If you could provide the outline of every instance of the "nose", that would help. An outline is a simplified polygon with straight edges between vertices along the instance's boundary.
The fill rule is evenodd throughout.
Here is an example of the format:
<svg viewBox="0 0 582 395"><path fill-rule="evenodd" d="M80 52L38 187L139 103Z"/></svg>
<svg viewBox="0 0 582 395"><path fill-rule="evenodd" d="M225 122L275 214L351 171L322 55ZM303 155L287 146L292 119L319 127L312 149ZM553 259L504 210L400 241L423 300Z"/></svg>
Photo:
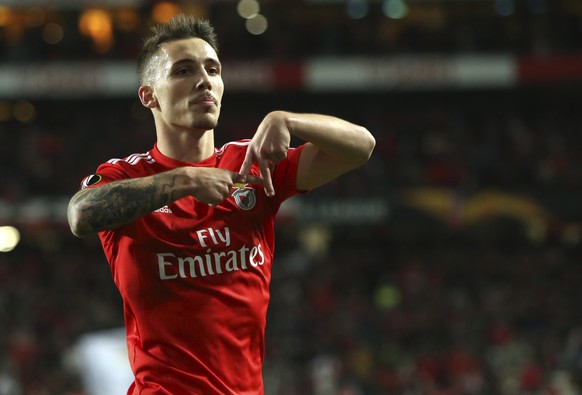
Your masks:
<svg viewBox="0 0 582 395"><path fill-rule="evenodd" d="M209 76L207 72L203 67L198 73L198 77L196 81L196 89L199 90L212 90L212 84L211 84Z"/></svg>

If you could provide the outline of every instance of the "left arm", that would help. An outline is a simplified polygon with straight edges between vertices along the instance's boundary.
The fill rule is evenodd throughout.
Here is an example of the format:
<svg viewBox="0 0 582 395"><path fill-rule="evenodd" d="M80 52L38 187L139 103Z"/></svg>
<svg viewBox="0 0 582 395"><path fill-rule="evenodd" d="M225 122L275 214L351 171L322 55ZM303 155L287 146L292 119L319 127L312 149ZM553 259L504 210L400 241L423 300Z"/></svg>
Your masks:
<svg viewBox="0 0 582 395"><path fill-rule="evenodd" d="M292 135L307 142L301 154L298 166L297 181L297 189L302 190L312 189L328 182L340 175L365 163L369 158L375 146L375 139L367 129L336 117L318 114L300 114L281 111L275 111L268 114L260 124L248 150L240 174L248 174L253 162L258 162L266 192L270 196L274 195L274 191L270 177L270 166L277 163L285 158Z"/></svg>

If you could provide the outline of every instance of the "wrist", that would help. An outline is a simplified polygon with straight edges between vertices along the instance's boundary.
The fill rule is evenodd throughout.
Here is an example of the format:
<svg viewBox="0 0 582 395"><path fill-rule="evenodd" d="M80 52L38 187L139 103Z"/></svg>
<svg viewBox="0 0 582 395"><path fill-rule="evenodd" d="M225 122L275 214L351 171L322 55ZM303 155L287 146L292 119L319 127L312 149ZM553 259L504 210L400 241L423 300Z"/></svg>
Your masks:
<svg viewBox="0 0 582 395"><path fill-rule="evenodd" d="M199 184L199 175L197 169L194 167L189 166L185 166L173 170L174 181L175 191L177 196L182 197L193 194L197 188Z"/></svg>
<svg viewBox="0 0 582 395"><path fill-rule="evenodd" d="M281 110L276 110L269 113L266 118L267 124L277 127L275 128L280 131L285 131L289 138L294 137L305 140L303 134L302 127L304 127L302 119L304 115L287 111Z"/></svg>

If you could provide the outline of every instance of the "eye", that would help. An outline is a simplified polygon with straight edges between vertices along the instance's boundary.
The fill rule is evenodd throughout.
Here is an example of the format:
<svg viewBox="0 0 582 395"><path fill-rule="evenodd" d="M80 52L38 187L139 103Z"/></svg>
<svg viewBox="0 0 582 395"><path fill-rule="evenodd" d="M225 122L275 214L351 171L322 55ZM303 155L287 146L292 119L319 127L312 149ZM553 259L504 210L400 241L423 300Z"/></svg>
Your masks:
<svg viewBox="0 0 582 395"><path fill-rule="evenodd" d="M176 75L186 75L190 73L191 71L192 70L188 67L181 67L175 70L175 72Z"/></svg>
<svg viewBox="0 0 582 395"><path fill-rule="evenodd" d="M207 72L212 75L219 75L220 73L220 69L218 67L212 66L207 69Z"/></svg>

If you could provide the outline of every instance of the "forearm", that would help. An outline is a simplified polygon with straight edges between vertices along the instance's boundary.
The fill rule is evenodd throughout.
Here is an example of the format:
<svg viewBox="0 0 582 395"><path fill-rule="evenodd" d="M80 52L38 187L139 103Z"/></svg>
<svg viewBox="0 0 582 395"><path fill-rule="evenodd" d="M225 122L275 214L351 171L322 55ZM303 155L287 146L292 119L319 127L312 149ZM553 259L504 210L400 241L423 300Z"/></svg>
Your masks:
<svg viewBox="0 0 582 395"><path fill-rule="evenodd" d="M69 202L68 211L69 224L73 233L78 236L82 236L108 229L113 229L131 222L169 203L187 195L189 190L187 179L184 169L177 169L169 172L157 174L153 176L112 182L101 187L84 189L76 193Z"/></svg>
<svg viewBox="0 0 582 395"><path fill-rule="evenodd" d="M368 160L375 146L375 139L367 129L363 127L336 117L318 114L300 114L285 112L276 112L273 116L280 116L284 117L287 127L291 135L315 145L321 150L331 157L343 160L353 164L355 166L362 164Z"/></svg>

